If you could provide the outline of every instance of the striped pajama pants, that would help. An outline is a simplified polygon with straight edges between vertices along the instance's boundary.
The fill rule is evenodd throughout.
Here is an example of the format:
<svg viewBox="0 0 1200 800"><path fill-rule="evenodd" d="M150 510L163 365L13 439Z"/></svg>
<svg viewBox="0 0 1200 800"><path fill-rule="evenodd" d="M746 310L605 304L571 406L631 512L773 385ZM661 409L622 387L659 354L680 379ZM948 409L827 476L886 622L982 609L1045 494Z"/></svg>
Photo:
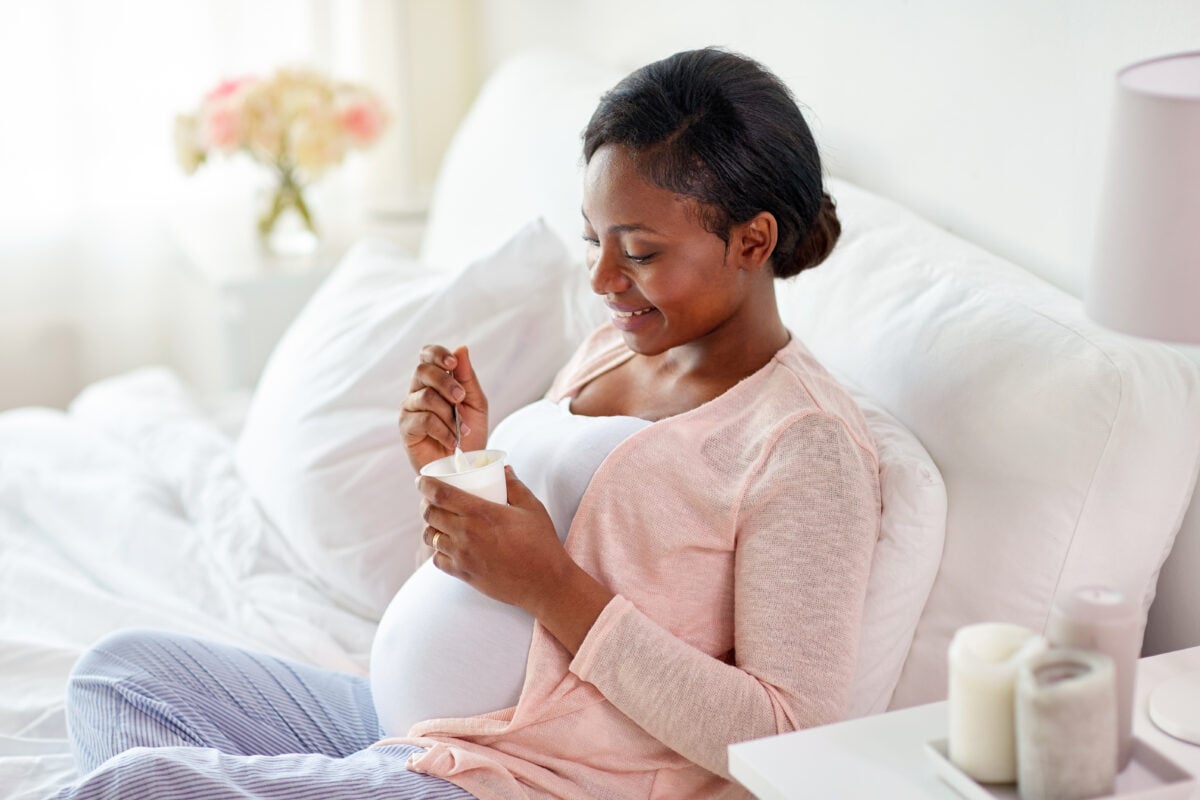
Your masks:
<svg viewBox="0 0 1200 800"><path fill-rule="evenodd" d="M135 629L110 635L84 654L72 672L67 691L68 727L81 777L77 783L61 791L55 798L93 798L207 800L222 798L355 799L467 800L474 796L444 780L406 770L407 757L421 750L410 746L369 747L383 737L366 678L323 670L292 661L174 634Z"/></svg>

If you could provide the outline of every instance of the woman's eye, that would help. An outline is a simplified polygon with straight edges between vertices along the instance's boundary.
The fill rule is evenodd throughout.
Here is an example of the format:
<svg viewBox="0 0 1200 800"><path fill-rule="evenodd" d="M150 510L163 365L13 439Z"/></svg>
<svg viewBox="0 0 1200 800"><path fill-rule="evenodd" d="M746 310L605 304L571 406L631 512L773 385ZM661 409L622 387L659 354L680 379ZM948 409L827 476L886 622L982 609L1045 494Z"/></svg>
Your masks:
<svg viewBox="0 0 1200 800"><path fill-rule="evenodd" d="M652 259L656 257L657 253L650 253L642 255L637 255L627 252L622 252L623 257L627 260L635 264L641 265L649 263ZM597 236L584 233L580 237L589 248L596 248L600 247L600 242Z"/></svg>

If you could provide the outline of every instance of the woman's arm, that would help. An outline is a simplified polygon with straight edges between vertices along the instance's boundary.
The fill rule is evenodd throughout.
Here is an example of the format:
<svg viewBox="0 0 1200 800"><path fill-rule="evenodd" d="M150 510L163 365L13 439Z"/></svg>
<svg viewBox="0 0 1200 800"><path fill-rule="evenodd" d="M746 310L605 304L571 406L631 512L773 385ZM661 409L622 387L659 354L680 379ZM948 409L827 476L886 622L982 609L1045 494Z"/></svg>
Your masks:
<svg viewBox="0 0 1200 800"><path fill-rule="evenodd" d="M741 502L735 566L735 649L728 664L681 641L619 596L609 602L589 630L570 667L573 672L599 689L620 710L669 747L712 772L728 777L726 746L731 743L840 720L855 669L856 646L872 551L878 534L880 514L877 467L871 454L857 445L840 422L815 413L793 422L762 461Z"/></svg>

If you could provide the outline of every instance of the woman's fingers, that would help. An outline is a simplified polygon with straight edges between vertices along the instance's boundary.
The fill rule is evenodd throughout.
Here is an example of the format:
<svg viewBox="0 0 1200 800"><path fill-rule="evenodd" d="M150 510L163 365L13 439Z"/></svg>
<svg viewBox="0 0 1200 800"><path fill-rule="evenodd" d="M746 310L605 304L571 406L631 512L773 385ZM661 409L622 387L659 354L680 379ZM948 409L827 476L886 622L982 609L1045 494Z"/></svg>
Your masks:
<svg viewBox="0 0 1200 800"><path fill-rule="evenodd" d="M468 515L486 520L488 507L496 505L470 492L452 485L435 477L421 475L416 482L418 492L422 495L421 515L427 522L431 522L431 514L444 514L437 521L441 529L445 530L447 525L462 524L461 520Z"/></svg>
<svg viewBox="0 0 1200 800"><path fill-rule="evenodd" d="M446 363L455 364L450 369L454 378L464 390L464 400L473 407L486 409L486 399L476 376L467 346L463 345L451 353Z"/></svg>
<svg viewBox="0 0 1200 800"><path fill-rule="evenodd" d="M472 450L483 449L486 445L488 426L488 401L474 370L467 346L461 346L452 353L455 365L452 376L463 389L465 393L458 405L458 409L462 426L463 450Z"/></svg>
<svg viewBox="0 0 1200 800"><path fill-rule="evenodd" d="M469 573L460 568L460 566L453 558L442 552L435 552L433 556L433 562L436 568L449 575L464 581L470 584L471 578Z"/></svg>
<svg viewBox="0 0 1200 800"><path fill-rule="evenodd" d="M431 364L446 371L453 371L457 366L457 354L444 346L435 344L424 345L418 355L419 362Z"/></svg>
<svg viewBox="0 0 1200 800"><path fill-rule="evenodd" d="M401 415L401 428L405 431L406 441L411 447L427 436L451 452L457 443L454 432L454 406L467 398L467 391L449 370L459 366L459 359L445 347L438 345L426 345L420 352L417 366L413 373L409 393L402 404Z"/></svg>
<svg viewBox="0 0 1200 800"><path fill-rule="evenodd" d="M412 380L410 384L410 393L417 392L423 389L432 389L436 391L449 403L458 403L468 398L468 392L452 372L422 358L414 371Z"/></svg>
<svg viewBox="0 0 1200 800"><path fill-rule="evenodd" d="M434 566L449 575L470 582L470 575L461 559L461 548L472 540L470 519L442 507L439 503L448 502L452 505L462 502L472 506L478 498L439 481L422 476L418 481L418 487L424 496L421 503L421 514L426 523L422 536L423 543L431 549Z"/></svg>
<svg viewBox="0 0 1200 800"><path fill-rule="evenodd" d="M451 537L444 532L430 525L426 525L423 534L423 540L426 545L438 552L449 554L449 550L452 542Z"/></svg>
<svg viewBox="0 0 1200 800"><path fill-rule="evenodd" d="M449 451L453 450L456 443L452 420L453 414L452 408L438 392L429 387L425 387L408 395L402 406L400 426L407 445L414 445L427 438L433 440Z"/></svg>

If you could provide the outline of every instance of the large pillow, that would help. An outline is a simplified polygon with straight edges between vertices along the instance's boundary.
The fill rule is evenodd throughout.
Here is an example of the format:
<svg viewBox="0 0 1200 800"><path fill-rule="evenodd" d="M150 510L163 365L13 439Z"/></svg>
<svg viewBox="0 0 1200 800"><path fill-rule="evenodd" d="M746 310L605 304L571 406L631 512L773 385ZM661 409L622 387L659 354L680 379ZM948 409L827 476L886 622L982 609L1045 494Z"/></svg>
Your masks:
<svg viewBox="0 0 1200 800"><path fill-rule="evenodd" d="M946 697L946 647L958 626L986 620L1017 623L1041 632L1056 597L1082 584L1103 583L1129 594L1146 613L1153 599L1159 570L1178 530L1195 482L1200 454L1200 376L1196 365L1168 347L1109 332L1085 318L1079 301L1016 266L948 234L897 205L843 182L831 184L843 222L843 237L828 262L779 287L784 319L823 363L877 400L919 438L941 470L949 498L943 559L891 705L898 708Z"/></svg>
<svg viewBox="0 0 1200 800"><path fill-rule="evenodd" d="M421 528L414 477L398 435L397 418L420 349L424 344L468 345L489 402L492 425L519 407L541 396L591 324L575 306L586 271L571 258L560 239L540 221L528 224L498 250L453 273L433 271L382 242L365 242L353 249L299 315L272 354L255 393L236 450L237 465L260 505L329 593L363 615L378 619L396 590L412 571Z"/></svg>
<svg viewBox="0 0 1200 800"><path fill-rule="evenodd" d="M941 560L946 528L947 499L945 486L937 466L914 434L870 397L842 379L859 406L874 438L879 461L882 514L880 535L873 554L859 639L857 669L850 695L847 717L858 717L887 711Z"/></svg>

